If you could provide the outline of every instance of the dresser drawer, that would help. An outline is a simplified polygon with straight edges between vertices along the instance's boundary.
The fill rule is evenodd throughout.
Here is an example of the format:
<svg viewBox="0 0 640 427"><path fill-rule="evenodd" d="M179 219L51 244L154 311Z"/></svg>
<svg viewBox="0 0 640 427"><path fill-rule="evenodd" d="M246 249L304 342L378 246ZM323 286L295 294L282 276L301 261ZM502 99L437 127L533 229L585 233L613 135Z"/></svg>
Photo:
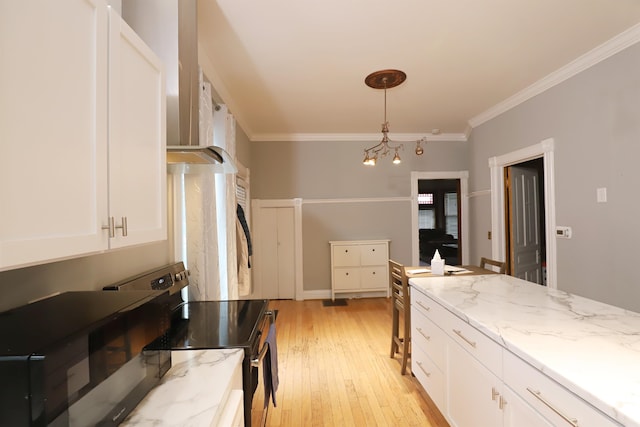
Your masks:
<svg viewBox="0 0 640 427"><path fill-rule="evenodd" d="M583 427L597 427L620 426L617 422L602 413L594 407L533 367L508 351L504 351L504 374L503 379L506 385L510 388L537 411L555 425L570 425L575 420L574 424Z"/></svg>
<svg viewBox="0 0 640 427"><path fill-rule="evenodd" d="M387 273L387 269L384 265L379 267L361 267L360 272L361 284L363 289L377 289L386 290L389 285L389 279Z"/></svg>
<svg viewBox="0 0 640 427"><path fill-rule="evenodd" d="M443 373L429 358L426 353L419 348L412 348L411 371L415 376L441 412L445 415L446 411L444 406L445 402L445 378Z"/></svg>
<svg viewBox="0 0 640 427"><path fill-rule="evenodd" d="M333 247L333 266L360 266L360 245L340 245Z"/></svg>
<svg viewBox="0 0 640 427"><path fill-rule="evenodd" d="M386 265L388 262L387 245L383 243L379 244L369 244L361 245L360 248L361 265L365 266L380 265Z"/></svg>
<svg viewBox="0 0 640 427"><path fill-rule="evenodd" d="M502 375L502 355L503 351L502 347L472 326L451 313L449 313L450 318L448 324L448 328L446 331L450 337L492 372L500 378Z"/></svg>
<svg viewBox="0 0 640 427"><path fill-rule="evenodd" d="M411 334L412 346L414 352L418 349L425 352L437 367L444 371L446 364L446 354L447 336L442 330L431 321L419 310L414 305L411 310L412 330Z"/></svg>
<svg viewBox="0 0 640 427"><path fill-rule="evenodd" d="M355 267L355 268L342 267L340 268L334 268L334 274L333 281L335 289L344 290L352 289L356 289L360 288L360 268Z"/></svg>

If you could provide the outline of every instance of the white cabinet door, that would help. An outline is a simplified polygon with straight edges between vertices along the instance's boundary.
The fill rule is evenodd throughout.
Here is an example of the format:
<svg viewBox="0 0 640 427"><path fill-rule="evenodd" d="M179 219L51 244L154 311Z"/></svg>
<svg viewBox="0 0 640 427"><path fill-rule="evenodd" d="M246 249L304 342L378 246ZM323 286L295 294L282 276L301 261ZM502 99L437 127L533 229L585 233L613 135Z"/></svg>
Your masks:
<svg viewBox="0 0 640 427"><path fill-rule="evenodd" d="M294 208L288 207L263 207L254 212L254 220L258 221L259 237L256 243L260 248L259 271L262 290L262 298L273 299L290 299L295 297L295 245Z"/></svg>
<svg viewBox="0 0 640 427"><path fill-rule="evenodd" d="M505 386L503 389L502 403L504 415L504 427L520 427L524 426L529 427L550 427L553 425L549 422L515 393L509 388Z"/></svg>
<svg viewBox="0 0 640 427"><path fill-rule="evenodd" d="M447 403L448 413L448 418L452 426L459 427L502 426L502 412L499 406L499 401L502 385L502 381L488 370L454 341L450 339L448 347Z"/></svg>
<svg viewBox="0 0 640 427"><path fill-rule="evenodd" d="M107 248L107 234L101 230L102 221L107 217L107 8L103 0L71 0L60 2L46 0L0 1L0 160L0 270L99 251Z"/></svg>
<svg viewBox="0 0 640 427"><path fill-rule="evenodd" d="M166 239L167 233L166 202L166 161L165 90L163 65L158 58L113 9L110 14L109 96L109 214L118 226L125 224L127 228L117 228L110 244L111 249Z"/></svg>

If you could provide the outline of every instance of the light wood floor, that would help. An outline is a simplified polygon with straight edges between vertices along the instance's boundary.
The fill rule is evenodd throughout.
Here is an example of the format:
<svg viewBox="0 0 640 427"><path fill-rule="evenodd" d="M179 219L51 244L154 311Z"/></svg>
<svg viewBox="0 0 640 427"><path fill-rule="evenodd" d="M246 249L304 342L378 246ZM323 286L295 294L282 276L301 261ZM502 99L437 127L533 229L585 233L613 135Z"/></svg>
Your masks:
<svg viewBox="0 0 640 427"><path fill-rule="evenodd" d="M279 300L271 301L270 308L279 310L276 326L277 332L280 383L277 395L277 407L270 409L267 421L267 426L449 426L409 371L405 376L400 375L400 362L389 357L391 326L391 300L384 298L349 299L347 306L324 307L321 300L301 301Z"/></svg>

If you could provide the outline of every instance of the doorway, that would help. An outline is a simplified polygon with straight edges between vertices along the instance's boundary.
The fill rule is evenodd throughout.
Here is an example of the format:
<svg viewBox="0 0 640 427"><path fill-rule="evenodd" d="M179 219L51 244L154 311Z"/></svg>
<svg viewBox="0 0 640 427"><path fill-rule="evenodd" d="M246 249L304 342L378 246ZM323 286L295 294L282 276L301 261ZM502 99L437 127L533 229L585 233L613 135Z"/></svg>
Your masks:
<svg viewBox="0 0 640 427"><path fill-rule="evenodd" d="M436 252L443 258L448 265L459 265L461 260L461 245L459 244L460 230L460 179L438 179L424 180L420 179L418 183L418 200L417 207L418 211L419 253L420 265L428 265Z"/></svg>
<svg viewBox="0 0 640 427"><path fill-rule="evenodd" d="M544 163L542 157L509 166L504 168L505 217L506 253L507 274L538 284L546 285L546 243L544 210L544 187L543 183L544 171Z"/></svg>
<svg viewBox="0 0 640 427"><path fill-rule="evenodd" d="M543 165L542 178L539 185L544 188L543 200L544 204L544 227L540 228L544 235L544 247L546 263L546 285L550 288L557 289L557 249L555 235L556 224L555 211L554 140L550 138L539 143L522 149L489 159L489 164L491 171L491 238L492 258L498 260L507 260L507 224L505 184L505 169L510 166L525 162L533 159L542 158Z"/></svg>
<svg viewBox="0 0 640 427"><path fill-rule="evenodd" d="M432 259L425 253L423 245L423 255L420 254L420 229L431 229L444 228L444 237L452 236L450 243L442 241L436 243L449 245L447 253L454 254L455 258L445 258L445 262L451 265L468 263L469 256L468 239L469 234L468 221L468 171L445 171L441 172L411 172L412 236L412 265L426 264L420 259ZM439 213L433 213L434 217L433 226L424 223L420 226L420 210L419 195L427 182L449 181L443 188L439 189L443 194L450 193L446 197L449 202L448 208L445 201ZM457 237L451 233L446 231L448 227L457 229ZM445 187L452 182L454 183L454 187ZM436 215L441 215L440 222L435 217ZM455 190L448 190L444 188L455 188Z"/></svg>

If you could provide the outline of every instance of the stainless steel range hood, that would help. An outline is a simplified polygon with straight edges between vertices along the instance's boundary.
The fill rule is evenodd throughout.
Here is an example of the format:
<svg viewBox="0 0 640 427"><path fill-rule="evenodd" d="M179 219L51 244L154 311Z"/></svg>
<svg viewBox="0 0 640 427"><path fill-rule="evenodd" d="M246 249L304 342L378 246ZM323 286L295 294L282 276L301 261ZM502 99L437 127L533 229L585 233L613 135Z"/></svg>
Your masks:
<svg viewBox="0 0 640 427"><path fill-rule="evenodd" d="M237 169L231 157L220 147L207 147L199 145L199 102L200 98L197 29L197 0L122 0L122 15L124 19L161 59L165 63L167 85L166 89L167 101L167 161L169 165L195 165L181 167L186 172L208 168L217 173L236 173Z"/></svg>

